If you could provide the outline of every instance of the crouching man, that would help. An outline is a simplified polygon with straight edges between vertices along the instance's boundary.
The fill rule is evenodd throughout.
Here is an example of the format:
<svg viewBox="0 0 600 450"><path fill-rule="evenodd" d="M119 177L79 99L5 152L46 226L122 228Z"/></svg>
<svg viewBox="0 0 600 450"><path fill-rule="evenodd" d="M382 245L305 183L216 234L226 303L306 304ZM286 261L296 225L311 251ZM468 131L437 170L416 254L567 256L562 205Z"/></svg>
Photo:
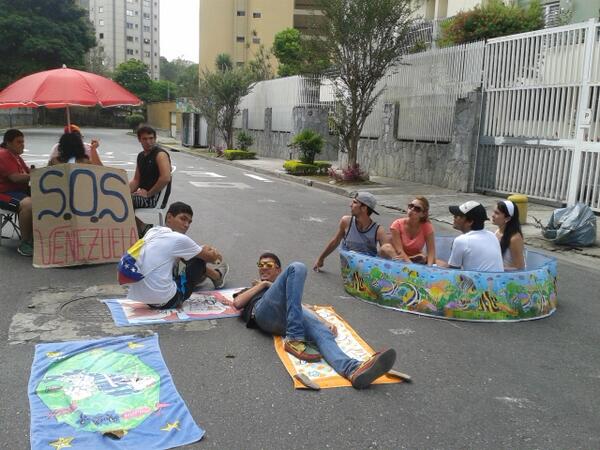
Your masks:
<svg viewBox="0 0 600 450"><path fill-rule="evenodd" d="M199 245L190 238L186 234L192 222L193 212L190 206L181 202L171 204L166 215L165 226L154 226L145 234L143 246L136 262L137 268L144 278L130 285L127 299L143 302L154 308L167 309L179 307L207 277L212 281L215 289L223 288L229 268L218 251L209 245ZM183 270L178 269L181 261L184 266ZM207 263L215 264L215 267L208 267Z"/></svg>
<svg viewBox="0 0 600 450"><path fill-rule="evenodd" d="M307 273L306 266L299 262L294 262L282 270L280 260L274 253L265 253L260 256L258 263L259 280L255 281L252 287L237 294L232 304L239 309L243 309L242 318L249 328L259 328L268 333L285 336L285 350L300 359L311 362L324 358L335 371L349 380L354 388L361 389L367 388L378 378L391 370L396 358L396 352L392 349L377 353L364 362L349 357L340 349L335 340L337 331L333 325L327 323L313 312L302 305L302 296Z"/></svg>

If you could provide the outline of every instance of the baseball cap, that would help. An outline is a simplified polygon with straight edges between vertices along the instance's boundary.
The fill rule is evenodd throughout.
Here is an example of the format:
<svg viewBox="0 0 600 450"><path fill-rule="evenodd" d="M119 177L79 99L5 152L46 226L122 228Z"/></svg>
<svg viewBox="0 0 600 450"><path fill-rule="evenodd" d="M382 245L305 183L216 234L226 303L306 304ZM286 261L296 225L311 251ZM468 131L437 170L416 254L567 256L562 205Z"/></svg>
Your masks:
<svg viewBox="0 0 600 450"><path fill-rule="evenodd" d="M81 134L81 130L78 126L74 124L69 124L71 125L66 125L64 128L64 133L73 133L75 132Z"/></svg>
<svg viewBox="0 0 600 450"><path fill-rule="evenodd" d="M376 206L377 208L377 203L376 199L374 195L368 192L362 191L364 192L357 192L354 197L354 199L355 199L364 205L370 208L373 212L374 213L378 215L378 214L375 210Z"/></svg>
<svg viewBox="0 0 600 450"><path fill-rule="evenodd" d="M458 206L450 206L449 209L450 213L456 216L464 216L469 219L475 221L480 221L482 222L488 220L487 213L485 209L479 202L473 201L468 201Z"/></svg>

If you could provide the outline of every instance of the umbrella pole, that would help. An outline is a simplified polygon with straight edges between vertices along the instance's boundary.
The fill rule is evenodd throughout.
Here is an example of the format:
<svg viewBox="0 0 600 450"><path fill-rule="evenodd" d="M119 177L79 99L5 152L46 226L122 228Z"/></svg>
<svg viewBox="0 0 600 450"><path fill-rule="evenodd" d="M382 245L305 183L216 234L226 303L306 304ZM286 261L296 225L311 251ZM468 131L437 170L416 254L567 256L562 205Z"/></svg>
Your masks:
<svg viewBox="0 0 600 450"><path fill-rule="evenodd" d="M68 128L66 128L70 131L71 120L70 119L70 112L68 104L66 107L67 124Z"/></svg>

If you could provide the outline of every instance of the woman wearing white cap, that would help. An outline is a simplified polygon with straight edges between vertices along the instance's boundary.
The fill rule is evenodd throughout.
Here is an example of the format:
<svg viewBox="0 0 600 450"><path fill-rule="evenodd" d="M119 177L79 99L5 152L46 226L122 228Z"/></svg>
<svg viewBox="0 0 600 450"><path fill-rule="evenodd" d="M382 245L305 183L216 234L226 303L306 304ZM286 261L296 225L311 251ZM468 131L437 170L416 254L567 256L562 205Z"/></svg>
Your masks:
<svg viewBox="0 0 600 450"><path fill-rule="evenodd" d="M525 269L524 241L519 220L519 210L512 201L508 200L498 201L492 215L492 222L499 227L495 234L500 243L505 270L520 270Z"/></svg>

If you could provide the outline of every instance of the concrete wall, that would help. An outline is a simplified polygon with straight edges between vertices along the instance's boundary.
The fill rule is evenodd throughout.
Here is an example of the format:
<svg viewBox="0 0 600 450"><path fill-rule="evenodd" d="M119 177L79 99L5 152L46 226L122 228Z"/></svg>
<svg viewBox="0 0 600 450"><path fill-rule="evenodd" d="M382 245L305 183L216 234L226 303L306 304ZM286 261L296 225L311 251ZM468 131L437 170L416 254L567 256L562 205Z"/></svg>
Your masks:
<svg viewBox="0 0 600 450"><path fill-rule="evenodd" d="M315 157L318 160L325 160L330 161L337 160L337 136L333 136L329 134L328 122L328 112L326 108L310 107L295 107L292 112L293 132L288 132L272 131L272 112L271 108L265 108L264 130L256 130L248 129L248 117L247 110L242 111L242 123L245 131L252 135L254 139L254 144L249 148L260 156L270 157L284 159L297 159L299 154L288 146L294 135L305 129L311 129L321 134L325 139L326 143L321 153Z"/></svg>
<svg viewBox="0 0 600 450"><path fill-rule="evenodd" d="M380 139L364 139L360 142L358 154L358 165L370 174L435 185L460 191L469 192L473 190L475 161L478 141L481 96L480 92L473 92L466 98L457 100L453 136L451 143L433 143L400 141L395 138L394 126L397 113L393 105L386 105L383 117L383 131ZM340 152L338 163L340 167L347 166L347 153Z"/></svg>
<svg viewBox="0 0 600 450"><path fill-rule="evenodd" d="M149 103L147 106L147 121L149 125L159 130L168 131L170 130L170 112L176 112L176 101L164 101L160 102ZM177 132L181 132L181 114L177 112Z"/></svg>

